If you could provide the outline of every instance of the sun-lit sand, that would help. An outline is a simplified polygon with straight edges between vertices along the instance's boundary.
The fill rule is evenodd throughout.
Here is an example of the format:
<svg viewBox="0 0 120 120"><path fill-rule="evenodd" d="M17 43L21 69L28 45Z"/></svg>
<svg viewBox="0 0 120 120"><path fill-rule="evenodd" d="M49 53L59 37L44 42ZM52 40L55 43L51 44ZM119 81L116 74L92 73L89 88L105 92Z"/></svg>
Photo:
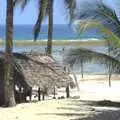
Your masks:
<svg viewBox="0 0 120 120"><path fill-rule="evenodd" d="M119 120L120 116L120 108L118 107L96 106L94 102L92 103L87 101L92 101L107 100L116 101L120 102L120 77L115 75L112 78L112 80L111 87L108 86L108 76L104 75L85 75L83 80L80 75L77 76L80 88L80 91L77 91L77 88L71 89L71 98L69 99L65 99L57 100L59 99L53 100L49 100L31 103L26 103L20 104L15 107L11 108L0 108L0 120ZM65 95L65 93L62 94Z"/></svg>
<svg viewBox="0 0 120 120"><path fill-rule="evenodd" d="M80 94L80 99L83 100L105 100L120 101L120 95L119 93L120 89L120 75L112 75L111 80L111 87L109 87L109 84L108 75L84 75L83 79L82 80L81 75L77 75L77 79L79 83L80 91L81 92L77 92L75 93Z"/></svg>
<svg viewBox="0 0 120 120"><path fill-rule="evenodd" d="M51 44L55 45L59 45L57 46L64 45L68 46L68 45L83 46L84 44L84 46L88 45L86 46L94 46L103 45L106 43L102 40L101 40L90 38L92 39L86 39L88 40L84 39L69 40L55 40L51 41L54 42ZM40 46L47 45L47 40L36 40L38 41L30 40L13 40L15 46L22 46L20 47L25 46L38 46L39 45ZM4 39L3 41L0 37L0 46L3 45L4 45Z"/></svg>

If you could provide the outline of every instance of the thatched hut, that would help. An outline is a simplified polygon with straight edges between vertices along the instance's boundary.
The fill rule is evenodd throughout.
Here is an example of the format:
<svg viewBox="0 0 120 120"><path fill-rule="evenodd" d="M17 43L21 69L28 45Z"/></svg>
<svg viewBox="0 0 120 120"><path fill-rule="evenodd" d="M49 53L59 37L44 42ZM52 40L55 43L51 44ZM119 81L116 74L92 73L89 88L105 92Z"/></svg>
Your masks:
<svg viewBox="0 0 120 120"><path fill-rule="evenodd" d="M44 54L36 53L14 53L13 65L14 71L14 75L15 85L17 88L16 93L20 92L23 93L27 93L26 91L32 90L30 89L35 86L35 87L39 87L41 91L45 91L45 90L48 86L49 90L55 85L60 87L61 86L65 86L69 83L68 78L69 78L67 73L65 72L63 67L58 63L50 56ZM4 93L3 89L4 79L4 53L0 53L0 104L3 104L4 102Z"/></svg>

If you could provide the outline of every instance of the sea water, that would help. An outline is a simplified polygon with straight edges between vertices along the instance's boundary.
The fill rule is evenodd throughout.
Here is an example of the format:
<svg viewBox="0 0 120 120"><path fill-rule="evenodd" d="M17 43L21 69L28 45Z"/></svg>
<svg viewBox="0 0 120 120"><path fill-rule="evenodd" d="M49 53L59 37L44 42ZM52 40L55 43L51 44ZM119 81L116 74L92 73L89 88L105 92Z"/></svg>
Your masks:
<svg viewBox="0 0 120 120"><path fill-rule="evenodd" d="M82 38L86 39L87 38L101 38L101 35L100 35L98 30L94 29L88 31L81 35L75 32L74 28L72 26L64 24L65 25L61 24L60 25L58 24L56 25L54 25L53 28L53 39L56 40L71 40L71 39L73 40L81 37ZM14 28L14 40L33 40L33 31L34 25L15 25ZM48 34L48 27L47 25L43 25L41 29L41 30L38 40L48 39L47 38L48 36L47 32ZM0 26L0 38L4 39L5 37L5 26L1 25L3 26Z"/></svg>
<svg viewBox="0 0 120 120"><path fill-rule="evenodd" d="M92 38L97 39L101 39L102 36L101 35L98 30L94 29L95 30L90 30L87 32L81 35L75 32L73 28L71 26L67 25L54 25L53 34L53 38L54 40L58 40L60 41L64 40L68 41L81 39L84 40L88 40ZM14 28L14 40L23 41L23 40L27 41L29 40L33 40L33 25L15 25ZM47 46L34 46L30 45L32 46L20 46L14 47L14 52L26 52L30 51L45 52L45 47ZM84 72L87 73L105 73L106 71L107 70L103 68L105 67L101 65L97 65L89 64L89 63L84 65ZM53 46L53 54L57 61L62 62L62 56L61 52L63 48L65 49L76 48L76 46L67 46L63 45L59 46ZM38 40L46 40L48 36L47 34L48 30L48 26L47 25L43 25L39 36ZM104 46L84 46L86 47L93 50L104 53L106 52L106 47ZM0 37L3 41L5 38L5 26L0 26ZM0 50L4 50L4 46L1 46ZM80 73L80 70L79 70L74 71Z"/></svg>

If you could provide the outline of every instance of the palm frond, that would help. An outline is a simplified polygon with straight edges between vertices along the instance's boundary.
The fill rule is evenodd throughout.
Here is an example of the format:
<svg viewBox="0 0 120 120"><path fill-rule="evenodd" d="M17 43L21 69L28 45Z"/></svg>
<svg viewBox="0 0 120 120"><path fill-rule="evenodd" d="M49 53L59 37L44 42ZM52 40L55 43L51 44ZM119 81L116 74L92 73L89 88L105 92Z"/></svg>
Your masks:
<svg viewBox="0 0 120 120"><path fill-rule="evenodd" d="M96 20L100 22L107 28L111 30L115 34L119 37L120 35L120 22L114 10L111 8L105 5L101 2L99 2L96 0L93 1L97 1L93 3L95 4L92 3L92 1L86 2L82 2L84 3L79 6L83 7L79 10L81 11L78 11L77 18L79 20ZM88 6L87 8L86 10L86 6Z"/></svg>
<svg viewBox="0 0 120 120"><path fill-rule="evenodd" d="M14 0L14 6L15 6L20 4L21 6L21 8L23 11L26 6L30 1L31 0Z"/></svg>
<svg viewBox="0 0 120 120"><path fill-rule="evenodd" d="M34 39L35 41L38 37L40 32L42 22L44 19L48 14L48 0L38 0L38 17L36 23L34 27L33 34L34 32ZM29 0L14 0L14 6L19 5L20 5L22 10L24 10L25 6L31 1Z"/></svg>
<svg viewBox="0 0 120 120"><path fill-rule="evenodd" d="M38 17L36 23L34 27L34 39L35 41L38 37L41 29L41 26L43 19L46 18L44 17L48 15L48 0L39 0L39 4L38 2L39 6L39 10Z"/></svg>
<svg viewBox="0 0 120 120"><path fill-rule="evenodd" d="M73 21L75 9L76 9L76 0L64 0L65 5L69 12L70 19L70 23Z"/></svg>
<svg viewBox="0 0 120 120"><path fill-rule="evenodd" d="M101 24L101 22L93 20L85 20L83 21L84 20L80 21L79 22L76 26L76 31L81 34L87 31L88 29L93 28L99 29L101 33L102 32L105 36L104 38L107 42L108 40L111 44L112 45L118 47L120 47L120 38L114 34L111 30Z"/></svg>
<svg viewBox="0 0 120 120"><path fill-rule="evenodd" d="M120 22L115 12L115 11L104 5L103 4L100 10L101 15L103 15L103 19L102 23L105 27L109 29L113 32L119 37L120 37Z"/></svg>
<svg viewBox="0 0 120 120"><path fill-rule="evenodd" d="M66 64L67 65L68 65L73 68L74 64L75 65L79 66L81 64L81 60L85 62L83 63L91 62L97 64L102 64L107 68L109 68L109 65L111 65L111 67L113 71L113 72L118 73L120 72L120 66L119 68L120 64L120 61L116 59L115 58L105 54L93 51L88 49L82 48L77 48L79 49L75 49L69 50L71 51L67 53L65 58L64 61Z"/></svg>
<svg viewBox="0 0 120 120"><path fill-rule="evenodd" d="M21 0L14 0L14 6L15 6L21 3Z"/></svg>

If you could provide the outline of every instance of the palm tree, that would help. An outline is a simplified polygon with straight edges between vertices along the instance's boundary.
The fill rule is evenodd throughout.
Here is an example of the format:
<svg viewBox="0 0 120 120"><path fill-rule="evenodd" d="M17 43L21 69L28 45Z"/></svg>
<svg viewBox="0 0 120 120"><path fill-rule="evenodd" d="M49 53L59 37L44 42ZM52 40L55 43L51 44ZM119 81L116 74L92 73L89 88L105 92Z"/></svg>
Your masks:
<svg viewBox="0 0 120 120"><path fill-rule="evenodd" d="M52 44L53 28L53 11L54 13L53 8L54 0L38 0L39 9L38 16L36 23L34 27L34 40L37 40L38 37L40 32L42 23L45 17L48 16L49 21L48 24L49 22L48 29L48 39L47 46L47 50L46 50L48 54L51 54L52 52ZM76 0L64 0L64 2L66 7L69 11L70 18L70 22L72 22L74 14L74 11L76 7ZM15 5L20 3L22 7L23 10L24 8L30 0L14 0L14 3Z"/></svg>
<svg viewBox="0 0 120 120"><path fill-rule="evenodd" d="M109 83L109 87L111 87L111 82L112 70L111 65L109 63L108 71L109 77L108 75ZM111 44L109 40L107 42L108 54L110 57L111 55Z"/></svg>
<svg viewBox="0 0 120 120"><path fill-rule="evenodd" d="M53 29L53 0L49 0L48 3L48 16L49 22L48 31L48 35L47 48L47 54L51 55L52 53L52 43Z"/></svg>
<svg viewBox="0 0 120 120"><path fill-rule="evenodd" d="M12 51L13 47L13 40L12 42L13 38L13 0L7 0L7 5L6 20L6 36L5 51L5 60L6 58L5 64L5 68L4 73L5 71L4 80L4 93L5 97L4 98L6 107L7 106L15 106L16 102L15 104L14 90L14 86L13 73L12 65L13 57Z"/></svg>
<svg viewBox="0 0 120 120"><path fill-rule="evenodd" d="M66 64L71 66L72 69L74 65L78 65L77 66L81 64L81 59L84 60L84 64L85 63L91 62L97 64L102 64L107 68L109 68L109 65L111 65L112 69L113 72L116 73L120 73L120 66L119 68L120 64L120 61L116 59L116 58L103 53L93 51L88 49L83 48L80 48L76 49L72 49L67 53L65 58L64 61Z"/></svg>
<svg viewBox="0 0 120 120"><path fill-rule="evenodd" d="M115 49L116 50L115 48L118 48L120 45L120 37L119 39L120 35L120 22L114 10L100 2L96 1L96 5L95 3L93 8L92 2L91 5L88 5L89 4L85 3L81 6L83 7L82 11L80 11L79 15L78 13L77 19L79 19L77 26L77 32L81 34L82 33L86 31L91 28L95 28L99 29L103 34L104 32L104 40L105 38L107 45L108 43L108 55L111 56L111 51L112 53ZM112 73L110 65L111 66L110 64L108 68L109 78L109 86L111 86L111 75ZM89 6L88 9L84 9L86 5L86 4ZM113 49L114 47L114 49L110 50L112 46Z"/></svg>
<svg viewBox="0 0 120 120"><path fill-rule="evenodd" d="M77 16L76 14L76 18L78 21L78 32L84 32L89 29L92 28L96 28L100 30L101 32L105 34L105 39L109 39L112 43L116 43L116 45L120 45L119 41L120 33L120 22L114 10L111 8L105 5L101 2L99 2L96 0L94 0L94 4L90 1L89 0L89 5L87 2L83 2L85 3L80 5L83 9L79 12L79 10ZM84 7L88 6L88 8L87 9Z"/></svg>
<svg viewBox="0 0 120 120"><path fill-rule="evenodd" d="M83 68L84 70L83 60L81 60L81 65L80 63L81 68L80 66L81 70L81 76L83 80L83 72L84 74Z"/></svg>

